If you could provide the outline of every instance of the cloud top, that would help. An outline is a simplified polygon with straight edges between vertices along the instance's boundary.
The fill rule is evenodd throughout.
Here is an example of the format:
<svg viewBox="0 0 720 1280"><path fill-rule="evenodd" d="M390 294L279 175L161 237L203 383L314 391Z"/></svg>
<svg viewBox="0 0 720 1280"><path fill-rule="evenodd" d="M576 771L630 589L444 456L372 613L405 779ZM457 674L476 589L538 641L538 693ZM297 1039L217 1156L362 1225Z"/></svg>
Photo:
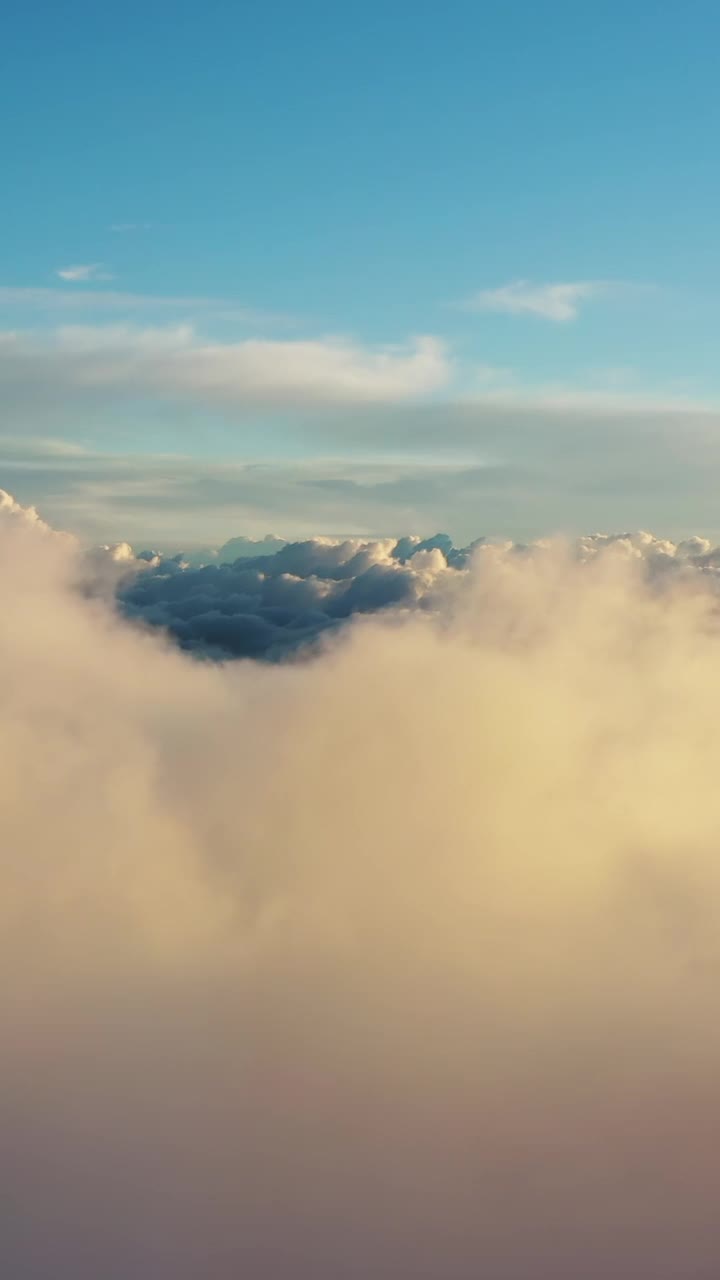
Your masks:
<svg viewBox="0 0 720 1280"><path fill-rule="evenodd" d="M3 499L0 523L1 808L0 979L4 1098L0 1272L33 1280L236 1278L462 1280L486 1274L503 1280L712 1277L720 1267L715 1195L720 1168L714 1130L720 1063L716 1013L720 930L717 855L720 692L716 584L712 572L647 573L648 562L711 561L705 545L666 548L647 537L586 541L583 552L478 548L463 569L442 569L443 545L413 550L414 571L464 585L430 610L391 609L343 631L318 661L279 665L193 663L158 635L126 622L88 584L88 564L74 543L50 537ZM297 579L322 562L325 582L351 561L346 545L326 543L279 552ZM382 553L361 548L358 581Z"/></svg>
<svg viewBox="0 0 720 1280"><path fill-rule="evenodd" d="M482 538L465 548L455 548L446 534L423 540L417 537L377 540L321 538L282 545L262 555L262 544L244 545L243 540L231 540L224 549L207 557L205 565L192 565L182 556L164 557L144 551L137 560L125 542L122 553L107 551L124 565L118 600L127 617L165 630L189 653L219 659L246 657L280 660L300 651L313 652L319 639L331 637L351 619L384 611L456 616L488 567L511 566L524 560L540 565L558 555L559 544L540 542L531 545L485 542ZM635 564L658 590L677 580L702 583L709 590L720 584L720 551L703 538L692 538L677 544L644 534L593 535L565 544L565 554L579 565L591 565L598 557Z"/></svg>

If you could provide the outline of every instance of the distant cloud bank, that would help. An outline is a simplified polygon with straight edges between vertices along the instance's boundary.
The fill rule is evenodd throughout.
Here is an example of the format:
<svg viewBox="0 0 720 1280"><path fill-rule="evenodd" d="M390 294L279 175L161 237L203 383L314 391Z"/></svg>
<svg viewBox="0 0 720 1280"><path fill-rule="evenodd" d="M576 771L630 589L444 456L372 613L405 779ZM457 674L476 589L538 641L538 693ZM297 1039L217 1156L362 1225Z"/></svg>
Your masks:
<svg viewBox="0 0 720 1280"><path fill-rule="evenodd" d="M137 560L126 543L107 553L123 566L117 601L128 617L167 630L182 648L197 655L216 658L254 657L278 660L313 646L355 617L389 610L438 614L462 607L464 594L473 592L484 566L515 565L525 560L538 564L557 555L562 543L523 544L486 542L482 537L468 547L456 548L445 533L423 540L416 536L381 540L323 538L280 545L262 555L262 545L235 539L201 565L191 565L181 554L170 558L143 551ZM603 557L637 566L647 581L662 586L677 579L720 588L720 551L703 538L691 538L676 544L647 533L586 536L563 546L565 556L579 564L590 564Z"/></svg>

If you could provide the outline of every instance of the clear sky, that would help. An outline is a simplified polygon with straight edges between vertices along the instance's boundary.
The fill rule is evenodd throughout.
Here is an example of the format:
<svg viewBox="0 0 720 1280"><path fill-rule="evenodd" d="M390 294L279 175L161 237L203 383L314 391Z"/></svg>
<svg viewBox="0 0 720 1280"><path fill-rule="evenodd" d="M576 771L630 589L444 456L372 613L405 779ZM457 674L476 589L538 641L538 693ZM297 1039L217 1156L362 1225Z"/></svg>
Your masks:
<svg viewBox="0 0 720 1280"><path fill-rule="evenodd" d="M720 256L718 252L720 97L717 72L720 8L704 0L628 3L354 3L46 3L22 6L14 0L4 18L0 67L4 193L0 208L0 484L87 537L198 542L237 534L430 531L443 526L461 540L487 532L525 536L565 529L653 526L658 533L720 532L715 496L720 475Z"/></svg>

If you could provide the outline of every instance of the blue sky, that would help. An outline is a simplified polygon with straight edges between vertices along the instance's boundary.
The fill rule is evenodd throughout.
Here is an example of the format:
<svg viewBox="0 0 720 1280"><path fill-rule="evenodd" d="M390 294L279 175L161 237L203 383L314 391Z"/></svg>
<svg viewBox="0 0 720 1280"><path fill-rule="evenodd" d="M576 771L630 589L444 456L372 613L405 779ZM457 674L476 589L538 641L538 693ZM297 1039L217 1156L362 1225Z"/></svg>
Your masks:
<svg viewBox="0 0 720 1280"><path fill-rule="evenodd" d="M711 3L500 4L156 3L12 5L4 24L0 108L6 122L0 219L0 483L87 536L201 540L246 533L395 532L408 520L421 533L443 524L460 538L495 532L529 536L565 528L652 525L660 532L720 532L710 480L720 480L717 349L720 297L717 49L720 11Z"/></svg>

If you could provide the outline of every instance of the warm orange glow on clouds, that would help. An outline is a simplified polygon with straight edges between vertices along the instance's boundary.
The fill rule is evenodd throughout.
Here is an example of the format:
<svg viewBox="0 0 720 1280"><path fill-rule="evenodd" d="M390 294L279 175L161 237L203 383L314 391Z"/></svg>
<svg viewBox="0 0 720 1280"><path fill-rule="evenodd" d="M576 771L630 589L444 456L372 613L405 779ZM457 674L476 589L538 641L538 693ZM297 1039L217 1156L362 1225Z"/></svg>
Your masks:
<svg viewBox="0 0 720 1280"><path fill-rule="evenodd" d="M84 569L74 545L8 505L1 518L0 745L3 1184L0 1273L10 1280L256 1280L399 1280L700 1280L720 1273L716 1210L720 1044L716 1013L720 939L720 639L713 586L681 576L662 593L648 586L639 561L612 549L583 565L558 547L537 558L478 550L460 594L449 579L437 612L368 618L345 629L317 660L277 666L198 664L116 616L108 602L76 590Z"/></svg>

